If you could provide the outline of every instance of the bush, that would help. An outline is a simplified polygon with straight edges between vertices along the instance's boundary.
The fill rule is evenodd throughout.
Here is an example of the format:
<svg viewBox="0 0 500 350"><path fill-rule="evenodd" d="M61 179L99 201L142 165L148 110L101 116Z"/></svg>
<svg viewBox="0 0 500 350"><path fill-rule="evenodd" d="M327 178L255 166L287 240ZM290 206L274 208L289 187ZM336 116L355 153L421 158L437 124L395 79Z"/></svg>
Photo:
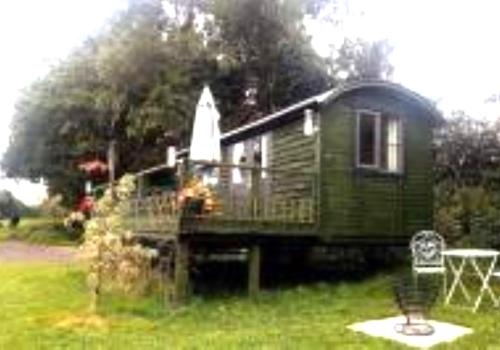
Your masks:
<svg viewBox="0 0 500 350"><path fill-rule="evenodd" d="M63 219L68 213L68 211L62 204L63 198L61 194L57 194L49 197L42 202L39 207L39 210L43 216Z"/></svg>
<svg viewBox="0 0 500 350"><path fill-rule="evenodd" d="M134 177L127 175L120 179L112 194L109 188L104 195L97 203L93 217L85 225L84 242L81 248L88 264L87 277L88 285L91 291L91 310L95 312L99 296L103 289L117 290L129 294L136 294L144 292L149 284L151 275L150 270L152 258L156 256L156 251L142 246L133 242L132 235L125 223L129 209L129 201L134 190Z"/></svg>
<svg viewBox="0 0 500 350"><path fill-rule="evenodd" d="M12 216L9 220L9 223L10 227L17 227L20 221L20 217L17 215Z"/></svg>
<svg viewBox="0 0 500 350"><path fill-rule="evenodd" d="M76 211L77 212L72 212L63 220L63 224L65 228L72 236L80 238L82 235L84 231L84 226L87 219L87 218L83 213Z"/></svg>
<svg viewBox="0 0 500 350"><path fill-rule="evenodd" d="M462 187L449 192L437 190L437 206L435 214L435 229L444 236L447 242L459 246L469 246L489 248L495 248L500 247L500 239L498 236L500 225L500 203L495 196L493 191L489 191L484 188L479 186L473 187Z"/></svg>

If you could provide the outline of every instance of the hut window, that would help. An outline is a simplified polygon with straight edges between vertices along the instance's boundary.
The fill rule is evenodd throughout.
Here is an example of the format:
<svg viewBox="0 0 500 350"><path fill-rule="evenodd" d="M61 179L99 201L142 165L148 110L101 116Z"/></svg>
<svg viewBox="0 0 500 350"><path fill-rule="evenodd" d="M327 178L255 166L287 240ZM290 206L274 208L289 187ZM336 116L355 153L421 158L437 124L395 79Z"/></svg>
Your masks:
<svg viewBox="0 0 500 350"><path fill-rule="evenodd" d="M402 129L401 119L396 117L381 116L379 113L363 111L358 113L357 126L357 166L377 169L388 172L401 172L403 160Z"/></svg>
<svg viewBox="0 0 500 350"><path fill-rule="evenodd" d="M358 166L367 167L378 167L380 163L379 151L380 129L380 114L369 112L363 112L358 113L357 126L357 142L358 146L357 159Z"/></svg>
<svg viewBox="0 0 500 350"><path fill-rule="evenodd" d="M383 118L382 143L383 141L382 150L382 157L383 161L382 164L384 169L389 172L401 172L402 170L403 151L402 142L402 127L400 118L392 117Z"/></svg>

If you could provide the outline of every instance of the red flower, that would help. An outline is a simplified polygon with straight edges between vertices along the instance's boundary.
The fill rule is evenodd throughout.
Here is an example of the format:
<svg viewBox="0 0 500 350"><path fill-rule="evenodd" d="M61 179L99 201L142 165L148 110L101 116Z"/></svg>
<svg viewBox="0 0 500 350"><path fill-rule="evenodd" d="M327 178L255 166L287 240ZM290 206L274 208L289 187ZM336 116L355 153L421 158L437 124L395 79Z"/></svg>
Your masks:
<svg viewBox="0 0 500 350"><path fill-rule="evenodd" d="M81 170L85 172L90 175L100 175L105 174L108 170L108 165L104 162L100 160L97 159L82 163L77 167Z"/></svg>
<svg viewBox="0 0 500 350"><path fill-rule="evenodd" d="M94 201L92 197L90 196L84 196L79 202L77 208L77 210L85 214L90 214L94 207Z"/></svg>

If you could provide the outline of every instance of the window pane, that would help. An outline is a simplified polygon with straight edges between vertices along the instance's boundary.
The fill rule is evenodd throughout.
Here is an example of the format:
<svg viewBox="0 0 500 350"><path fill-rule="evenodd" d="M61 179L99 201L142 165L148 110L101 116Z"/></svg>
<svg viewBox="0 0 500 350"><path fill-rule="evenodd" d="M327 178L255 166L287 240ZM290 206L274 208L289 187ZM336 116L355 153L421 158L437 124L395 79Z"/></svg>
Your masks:
<svg viewBox="0 0 500 350"><path fill-rule="evenodd" d="M389 119L385 117L381 117L381 137L380 158L380 167L385 170L387 169L388 159L388 148L389 150L388 135L387 131L388 129L388 121Z"/></svg>
<svg viewBox="0 0 500 350"><path fill-rule="evenodd" d="M376 149L375 145L376 139L376 116L368 114L360 114L359 123L359 161L361 165L376 165Z"/></svg>
<svg viewBox="0 0 500 350"><path fill-rule="evenodd" d="M397 172L401 170L401 154L402 150L401 139L401 127L400 120L396 118L388 118L385 124L385 129L383 133L386 140L386 147L385 147L387 155L386 154L387 161L386 166L386 170L393 172Z"/></svg>

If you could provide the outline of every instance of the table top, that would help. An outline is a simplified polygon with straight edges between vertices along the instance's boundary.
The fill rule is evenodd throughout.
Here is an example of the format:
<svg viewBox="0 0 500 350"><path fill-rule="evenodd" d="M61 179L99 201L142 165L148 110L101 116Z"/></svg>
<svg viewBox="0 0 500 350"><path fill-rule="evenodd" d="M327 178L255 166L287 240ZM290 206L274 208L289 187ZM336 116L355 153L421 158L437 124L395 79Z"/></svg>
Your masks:
<svg viewBox="0 0 500 350"><path fill-rule="evenodd" d="M500 252L492 249L447 249L442 252L443 257L444 256L457 257L466 257L483 258L494 257L499 256Z"/></svg>

